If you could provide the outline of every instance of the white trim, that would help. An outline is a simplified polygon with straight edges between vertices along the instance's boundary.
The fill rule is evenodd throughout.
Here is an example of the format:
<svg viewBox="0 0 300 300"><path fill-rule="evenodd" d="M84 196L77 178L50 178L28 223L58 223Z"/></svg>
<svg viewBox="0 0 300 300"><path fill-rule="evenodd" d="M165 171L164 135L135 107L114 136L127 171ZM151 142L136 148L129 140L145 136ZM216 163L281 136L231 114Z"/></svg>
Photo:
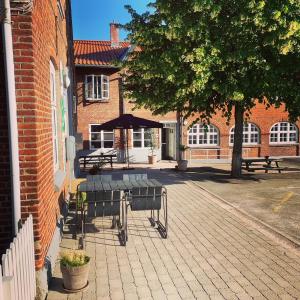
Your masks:
<svg viewBox="0 0 300 300"><path fill-rule="evenodd" d="M260 145L261 134L260 129L255 123L249 122L243 124L243 140L244 142L244 137L246 134L248 138L248 142L247 143L243 142L243 146L259 145ZM229 131L229 145L232 146L233 144L231 141L231 136L233 135L234 137L234 130L235 126L232 126ZM258 140L255 142L251 142L251 136L255 134L257 133L258 137ZM257 130L258 131L252 131L251 125L254 125ZM248 128L248 131L244 131L244 129L247 124Z"/></svg>
<svg viewBox="0 0 300 300"><path fill-rule="evenodd" d="M97 101L108 100L110 95L109 90L110 92L110 81L109 76L105 75L100 75L88 74L90 75L85 75L85 99L89 101ZM92 93L94 96L95 86L95 78L97 78L97 93L96 97L89 97L88 82L88 78L91 77L92 81L91 80L92 86ZM98 78L101 78L100 82L101 88L101 92L100 90L101 95L98 95L99 90L98 83L99 85ZM104 96L105 91L107 92L107 96ZM107 81L107 83L104 83L105 78Z"/></svg>
<svg viewBox="0 0 300 300"><path fill-rule="evenodd" d="M270 130L269 133L269 144L272 145L290 145L297 144L299 139L299 130L297 126L295 124L288 122L282 121L284 122L278 122L272 125ZM282 134L286 134L287 136L287 141L280 141L280 135ZM287 124L287 130L281 130L281 124L285 124L283 123ZM290 140L291 134L296 134L296 139L297 140L293 141ZM273 141L272 143L271 139L271 135L274 134L276 135L276 142ZM274 129L277 124L278 126L278 130L274 131L272 131L273 127ZM294 128L292 131L290 128L291 124Z"/></svg>
<svg viewBox="0 0 300 300"><path fill-rule="evenodd" d="M192 148L207 147L215 147L219 146L220 142L220 132L218 128L218 127L212 124L207 125L209 129L209 127L215 128L216 132L212 132L208 131L206 134L207 136L206 138L208 142L203 144L199 143L199 137L201 136L205 136L199 131L201 126L202 128L203 126L203 124L199 123L195 124L190 128L187 133L187 145ZM196 136L196 144L190 144L189 141L190 136ZM217 143L210 143L210 137L217 135ZM190 133L190 129L191 131L196 125L197 131L196 133Z"/></svg>
<svg viewBox="0 0 300 300"><path fill-rule="evenodd" d="M57 111L57 99L56 95L57 91L56 88L56 71L54 66L52 62L50 60L50 90L51 104L52 124L52 130L53 150L53 160L54 174L59 168L59 157L58 138L58 132Z"/></svg>
<svg viewBox="0 0 300 300"><path fill-rule="evenodd" d="M141 129L136 129L137 130L141 130L141 140L137 140L140 141L141 141L141 145L143 146L139 147L134 147L134 136L133 136L135 128L131 130L131 135L132 139L131 140L131 144L133 149L151 149L151 147L145 147L144 145L145 143L145 128L139 128ZM151 128L146 128L146 129L150 129L151 131Z"/></svg>
<svg viewBox="0 0 300 300"><path fill-rule="evenodd" d="M91 136L92 132L91 130L91 126L98 126L102 124L97 124L93 123L95 124L89 124L89 149L92 150L100 150L113 150L115 145L115 132L116 131L112 130L113 136L113 147L111 148L104 148L104 132L106 132L106 130L103 130L99 132L101 135L101 148L96 148L92 147L92 143Z"/></svg>

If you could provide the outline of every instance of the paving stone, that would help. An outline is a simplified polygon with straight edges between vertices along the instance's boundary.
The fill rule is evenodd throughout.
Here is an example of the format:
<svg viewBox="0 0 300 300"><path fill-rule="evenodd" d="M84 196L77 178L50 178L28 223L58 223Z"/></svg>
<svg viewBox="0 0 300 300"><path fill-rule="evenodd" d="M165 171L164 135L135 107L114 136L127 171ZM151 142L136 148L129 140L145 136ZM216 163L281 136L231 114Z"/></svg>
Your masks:
<svg viewBox="0 0 300 300"><path fill-rule="evenodd" d="M158 171L154 177L168 185L169 217L170 230L168 239L162 239L157 230L149 225L148 212L129 212L129 239L126 247L120 246L115 231L108 229L96 231L88 234L87 252L93 257L89 276L90 284L89 290L75 296L82 300L121 299L129 300L140 299L224 299L228 300L293 299L300 299L300 269L299 256L270 239L251 227L229 211L225 210L216 199L197 186L192 180L184 181L183 175ZM55 280L48 295L48 300L70 300L72 296L67 295L55 287ZM96 227L110 224L110 220L96 219L94 223ZM62 242L62 246L76 243L66 235ZM60 271L55 269L55 277L60 278Z"/></svg>

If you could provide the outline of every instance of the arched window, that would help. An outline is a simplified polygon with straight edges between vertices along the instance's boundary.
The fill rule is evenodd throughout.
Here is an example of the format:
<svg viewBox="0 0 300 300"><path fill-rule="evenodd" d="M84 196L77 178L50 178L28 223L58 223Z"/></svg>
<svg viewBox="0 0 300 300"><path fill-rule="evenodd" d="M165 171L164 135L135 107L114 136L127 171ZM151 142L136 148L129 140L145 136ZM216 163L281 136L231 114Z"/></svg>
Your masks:
<svg viewBox="0 0 300 300"><path fill-rule="evenodd" d="M251 123L244 123L243 130L243 144L250 145L254 145L259 144L260 140L260 133L259 129L255 124ZM234 131L235 127L232 127L230 131L230 144L233 144L234 142Z"/></svg>
<svg viewBox="0 0 300 300"><path fill-rule="evenodd" d="M219 143L219 130L213 125L212 125L195 124L192 128L189 129L188 136L188 142L189 146L217 146Z"/></svg>
<svg viewBox="0 0 300 300"><path fill-rule="evenodd" d="M270 131L270 144L282 144L297 143L298 141L298 129L294 124L287 122L280 122L273 125Z"/></svg>

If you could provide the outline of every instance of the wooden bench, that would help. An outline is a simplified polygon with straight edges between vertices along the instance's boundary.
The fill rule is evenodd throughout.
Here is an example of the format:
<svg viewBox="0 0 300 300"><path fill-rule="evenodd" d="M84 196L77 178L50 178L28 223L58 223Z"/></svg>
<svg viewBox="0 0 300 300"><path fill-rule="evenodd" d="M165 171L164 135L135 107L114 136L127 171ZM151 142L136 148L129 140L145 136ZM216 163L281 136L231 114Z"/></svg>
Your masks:
<svg viewBox="0 0 300 300"><path fill-rule="evenodd" d="M112 169L113 167L113 159L118 157L117 156L116 154L102 154L100 155L92 155L80 156L79 159L80 169L83 165L83 169L86 169L88 165L89 166L92 166L91 167L96 164L107 163L109 163Z"/></svg>

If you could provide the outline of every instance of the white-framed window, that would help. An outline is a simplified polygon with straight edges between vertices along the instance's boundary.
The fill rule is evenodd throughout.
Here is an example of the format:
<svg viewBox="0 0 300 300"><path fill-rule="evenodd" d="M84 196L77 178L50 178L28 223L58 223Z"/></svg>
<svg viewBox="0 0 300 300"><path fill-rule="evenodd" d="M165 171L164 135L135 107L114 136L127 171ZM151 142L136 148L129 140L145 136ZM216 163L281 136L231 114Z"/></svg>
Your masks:
<svg viewBox="0 0 300 300"><path fill-rule="evenodd" d="M287 122L280 122L275 124L271 127L270 134L270 144L288 144L297 143L298 141L298 128L294 124Z"/></svg>
<svg viewBox="0 0 300 300"><path fill-rule="evenodd" d="M141 129L133 129L133 134L132 138L133 148L150 148L152 139L151 135L154 134L153 130L150 128L143 128Z"/></svg>
<svg viewBox="0 0 300 300"><path fill-rule="evenodd" d="M248 145L256 145L260 143L260 131L258 127L258 126L253 123L244 123L243 128L243 144ZM234 133L235 127L232 127L230 131L230 142L229 140L230 145L233 145L234 141Z"/></svg>
<svg viewBox="0 0 300 300"><path fill-rule="evenodd" d="M99 131L98 128L99 124L90 124L89 128L90 136L90 148L91 150L96 149L113 149L114 147L114 132L112 129L111 131L103 130Z"/></svg>
<svg viewBox="0 0 300 300"><path fill-rule="evenodd" d="M188 145L192 147L195 146L217 146L219 143L219 131L216 126L212 125L195 124L194 126L189 129L188 134Z"/></svg>
<svg viewBox="0 0 300 300"><path fill-rule="evenodd" d="M58 141L58 135L57 114L57 109L56 88L56 73L55 68L52 62L50 60L50 91L51 101L52 121L52 128L53 148L53 158L54 172L56 172L59 168L59 162Z"/></svg>
<svg viewBox="0 0 300 300"><path fill-rule="evenodd" d="M109 77L105 75L86 75L85 80L85 92L86 100L92 100L97 101L105 100L109 99Z"/></svg>

